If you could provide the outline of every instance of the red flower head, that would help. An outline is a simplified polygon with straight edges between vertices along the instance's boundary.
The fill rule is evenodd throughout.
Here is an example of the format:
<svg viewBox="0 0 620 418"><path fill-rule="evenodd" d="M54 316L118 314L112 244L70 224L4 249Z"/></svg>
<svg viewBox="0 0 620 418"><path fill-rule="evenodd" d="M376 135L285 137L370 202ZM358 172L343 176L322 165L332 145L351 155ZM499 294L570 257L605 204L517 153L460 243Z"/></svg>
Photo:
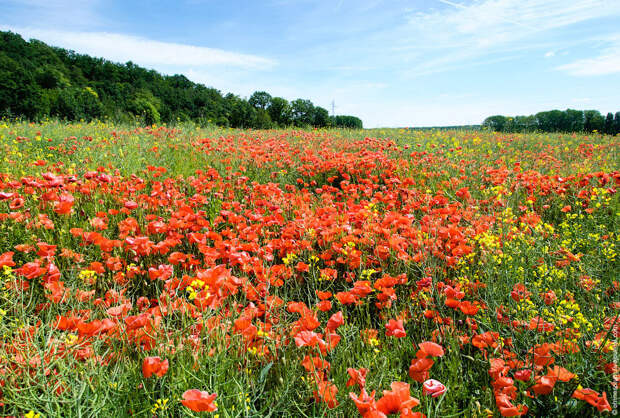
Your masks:
<svg viewBox="0 0 620 418"><path fill-rule="evenodd" d="M160 377L164 376L167 372L169 367L169 362L167 359L162 361L160 357L147 357L143 360L142 369L142 373L145 378L149 378L153 375Z"/></svg>
<svg viewBox="0 0 620 418"><path fill-rule="evenodd" d="M433 397L437 397L445 393L447 389L442 383L437 380L433 379L427 379L423 384L423 395L429 395Z"/></svg>
<svg viewBox="0 0 620 418"><path fill-rule="evenodd" d="M214 401L218 394L210 394L205 391L201 391L197 389L192 389L186 391L183 393L181 403L193 411L198 412L204 412L202 411L211 412L216 411L217 407Z"/></svg>
<svg viewBox="0 0 620 418"><path fill-rule="evenodd" d="M420 404L419 400L410 396L409 384L402 382L393 382L391 385L392 391L383 390L383 397L377 401L376 405L378 410L386 415L399 412L405 409L410 409Z"/></svg>
<svg viewBox="0 0 620 418"><path fill-rule="evenodd" d="M401 338L406 336L406 333L403 326L403 320L398 320L390 319L388 323L386 326L387 331L386 332L386 336L393 336L397 338Z"/></svg>

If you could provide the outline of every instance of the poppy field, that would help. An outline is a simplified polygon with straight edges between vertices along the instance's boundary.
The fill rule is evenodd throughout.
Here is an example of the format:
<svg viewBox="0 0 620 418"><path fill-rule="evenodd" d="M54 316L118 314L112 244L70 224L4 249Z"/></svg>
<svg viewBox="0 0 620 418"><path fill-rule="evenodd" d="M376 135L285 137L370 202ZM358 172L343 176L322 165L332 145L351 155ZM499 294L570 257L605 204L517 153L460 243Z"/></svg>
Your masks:
<svg viewBox="0 0 620 418"><path fill-rule="evenodd" d="M40 123L0 122L0 416L280 417L412 417L613 416L617 411L619 375L618 342L620 327L619 203L620 161L618 137L596 134L519 134L484 131L362 130L237 130L186 125L137 127L48 121Z"/></svg>

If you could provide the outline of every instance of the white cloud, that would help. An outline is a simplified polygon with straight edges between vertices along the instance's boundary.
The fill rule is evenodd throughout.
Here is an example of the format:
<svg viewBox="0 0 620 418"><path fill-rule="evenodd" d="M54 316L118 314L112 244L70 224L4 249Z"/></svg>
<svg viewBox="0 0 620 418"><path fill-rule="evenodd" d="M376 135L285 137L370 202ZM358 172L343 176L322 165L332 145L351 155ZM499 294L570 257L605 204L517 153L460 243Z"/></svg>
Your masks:
<svg viewBox="0 0 620 418"><path fill-rule="evenodd" d="M21 34L24 38L35 38L52 45L75 50L77 52L105 58L113 61L124 62L131 61L139 65L155 67L167 66L178 67L219 67L223 66L253 70L269 70L278 64L275 60L255 55L241 53L212 48L158 41L140 37L122 34L101 32L74 32L70 31L12 27L0 24L0 30L11 30Z"/></svg>
<svg viewBox="0 0 620 418"><path fill-rule="evenodd" d="M566 72L571 75L576 76L599 76L620 73L620 41L618 45L605 49L599 56L591 58L577 60L573 62L557 67L557 69Z"/></svg>
<svg viewBox="0 0 620 418"><path fill-rule="evenodd" d="M408 16L407 23L397 30L399 41L392 43L392 51L406 56L411 60L419 62L407 69L408 74L414 76L453 69L457 66L490 54L503 54L517 50L525 52L550 46L545 33L586 21L620 15L620 1L592 0L567 1L563 0L476 0L470 3L462 3L450 0L438 0L446 5L443 9L415 13Z"/></svg>
<svg viewBox="0 0 620 418"><path fill-rule="evenodd" d="M549 51L543 55L547 58L555 56L555 51Z"/></svg>

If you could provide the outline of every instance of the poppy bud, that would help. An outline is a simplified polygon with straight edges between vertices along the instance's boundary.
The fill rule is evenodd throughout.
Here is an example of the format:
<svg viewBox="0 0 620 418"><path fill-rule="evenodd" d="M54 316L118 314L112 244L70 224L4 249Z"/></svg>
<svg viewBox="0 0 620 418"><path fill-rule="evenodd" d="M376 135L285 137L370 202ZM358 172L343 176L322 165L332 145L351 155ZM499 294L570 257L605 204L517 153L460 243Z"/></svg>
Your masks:
<svg viewBox="0 0 620 418"><path fill-rule="evenodd" d="M442 383L437 380L433 379L429 379L423 382L423 395L430 395L433 397L437 397L445 393L447 389Z"/></svg>

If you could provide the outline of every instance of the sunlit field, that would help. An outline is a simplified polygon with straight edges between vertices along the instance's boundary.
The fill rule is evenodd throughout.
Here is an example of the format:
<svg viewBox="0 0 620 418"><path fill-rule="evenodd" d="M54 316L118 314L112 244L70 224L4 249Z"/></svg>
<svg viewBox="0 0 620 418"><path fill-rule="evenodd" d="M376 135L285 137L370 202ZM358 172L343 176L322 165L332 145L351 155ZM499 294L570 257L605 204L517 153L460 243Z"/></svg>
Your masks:
<svg viewBox="0 0 620 418"><path fill-rule="evenodd" d="M358 130L237 130L191 126L138 128L100 123L72 124L51 121L40 124L0 122L0 383L0 415L39 416L377 417L598 416L613 413L619 381L618 350L620 299L619 230L620 138L595 134L504 134L468 131Z"/></svg>

